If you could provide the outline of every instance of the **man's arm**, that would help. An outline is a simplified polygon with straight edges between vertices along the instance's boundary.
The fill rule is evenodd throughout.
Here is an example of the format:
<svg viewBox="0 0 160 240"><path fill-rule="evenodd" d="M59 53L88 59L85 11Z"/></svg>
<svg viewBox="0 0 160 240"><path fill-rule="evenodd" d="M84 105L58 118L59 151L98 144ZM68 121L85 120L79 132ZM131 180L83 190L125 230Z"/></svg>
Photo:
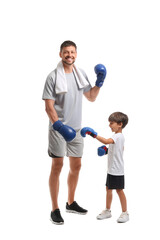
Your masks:
<svg viewBox="0 0 160 240"><path fill-rule="evenodd" d="M89 91L84 93L84 95L89 101L94 102L96 99L99 93L100 89L99 87L95 86L94 87L89 90Z"/></svg>
<svg viewBox="0 0 160 240"><path fill-rule="evenodd" d="M59 132L67 142L71 141L75 138L76 134L76 131L71 127L63 124L58 118L57 112L56 111L54 107L54 105L55 101L50 99L45 99L45 108L49 118L52 124L52 126L54 130Z"/></svg>
<svg viewBox="0 0 160 240"><path fill-rule="evenodd" d="M56 111L54 107L54 105L55 101L50 99L45 99L45 109L50 120L52 124L57 121L58 121L58 116Z"/></svg>
<svg viewBox="0 0 160 240"><path fill-rule="evenodd" d="M99 93L100 89L102 86L104 82L105 76L106 78L107 71L104 65L100 64L97 64L94 69L95 72L97 76L97 79L94 87L89 90L89 91L84 93L85 96L89 101L94 102L96 99Z"/></svg>

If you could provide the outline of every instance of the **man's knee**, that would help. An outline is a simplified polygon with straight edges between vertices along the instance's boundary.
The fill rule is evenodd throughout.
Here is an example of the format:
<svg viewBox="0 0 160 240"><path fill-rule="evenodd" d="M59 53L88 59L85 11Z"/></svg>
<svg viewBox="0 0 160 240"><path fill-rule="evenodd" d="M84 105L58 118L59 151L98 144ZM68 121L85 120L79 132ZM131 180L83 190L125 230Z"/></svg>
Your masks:
<svg viewBox="0 0 160 240"><path fill-rule="evenodd" d="M74 171L79 172L81 168L81 163L79 163L74 166Z"/></svg>
<svg viewBox="0 0 160 240"><path fill-rule="evenodd" d="M52 162L52 166L51 171L55 174L59 174L60 173L63 166L63 159L59 159L61 158L57 159L53 159Z"/></svg>
<svg viewBox="0 0 160 240"><path fill-rule="evenodd" d="M73 173L78 173L80 171L81 167L81 160L75 161L77 160L70 162L70 171Z"/></svg>

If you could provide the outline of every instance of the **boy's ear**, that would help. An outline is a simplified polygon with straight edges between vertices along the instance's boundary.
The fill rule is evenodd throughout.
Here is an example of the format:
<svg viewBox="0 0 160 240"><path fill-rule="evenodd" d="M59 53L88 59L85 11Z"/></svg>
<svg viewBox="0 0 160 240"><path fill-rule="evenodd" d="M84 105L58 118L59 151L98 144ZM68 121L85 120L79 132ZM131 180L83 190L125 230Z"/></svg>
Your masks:
<svg viewBox="0 0 160 240"><path fill-rule="evenodd" d="M123 124L121 121L120 123L117 124L122 128Z"/></svg>

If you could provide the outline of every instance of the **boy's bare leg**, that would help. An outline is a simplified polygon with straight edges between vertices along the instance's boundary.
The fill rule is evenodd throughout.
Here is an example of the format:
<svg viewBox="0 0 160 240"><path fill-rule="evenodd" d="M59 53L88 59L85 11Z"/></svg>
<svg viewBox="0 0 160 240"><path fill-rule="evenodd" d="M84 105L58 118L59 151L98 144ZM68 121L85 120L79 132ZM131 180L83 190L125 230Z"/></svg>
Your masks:
<svg viewBox="0 0 160 240"><path fill-rule="evenodd" d="M116 190L120 200L121 204L122 212L126 212L127 210L127 204L126 197L124 193L123 189L118 189Z"/></svg>
<svg viewBox="0 0 160 240"><path fill-rule="evenodd" d="M111 208L112 198L112 189L108 189L108 187L106 187L107 194L106 195L106 208L109 209Z"/></svg>

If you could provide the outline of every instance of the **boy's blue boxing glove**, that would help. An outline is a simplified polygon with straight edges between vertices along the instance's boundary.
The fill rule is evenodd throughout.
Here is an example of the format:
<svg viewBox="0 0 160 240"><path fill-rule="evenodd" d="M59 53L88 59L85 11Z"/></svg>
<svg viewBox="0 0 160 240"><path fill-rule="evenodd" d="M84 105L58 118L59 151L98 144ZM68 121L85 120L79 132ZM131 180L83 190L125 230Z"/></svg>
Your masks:
<svg viewBox="0 0 160 240"><path fill-rule="evenodd" d="M93 137L94 138L96 138L97 134L93 129L88 127L83 127L85 128L81 129L81 135L82 137L86 137L86 133L87 134Z"/></svg>
<svg viewBox="0 0 160 240"><path fill-rule="evenodd" d="M59 120L57 121L52 125L53 129L59 132L64 138L67 142L71 141L75 138L76 134L76 132L72 127L65 125Z"/></svg>
<svg viewBox="0 0 160 240"><path fill-rule="evenodd" d="M104 65L100 64L99 64L95 66L94 70L97 76L97 79L95 85L98 87L102 87L102 86L104 82L105 76L106 78L107 71Z"/></svg>
<svg viewBox="0 0 160 240"><path fill-rule="evenodd" d="M108 154L108 148L104 145L102 146L97 149L98 155L98 156L102 156Z"/></svg>

